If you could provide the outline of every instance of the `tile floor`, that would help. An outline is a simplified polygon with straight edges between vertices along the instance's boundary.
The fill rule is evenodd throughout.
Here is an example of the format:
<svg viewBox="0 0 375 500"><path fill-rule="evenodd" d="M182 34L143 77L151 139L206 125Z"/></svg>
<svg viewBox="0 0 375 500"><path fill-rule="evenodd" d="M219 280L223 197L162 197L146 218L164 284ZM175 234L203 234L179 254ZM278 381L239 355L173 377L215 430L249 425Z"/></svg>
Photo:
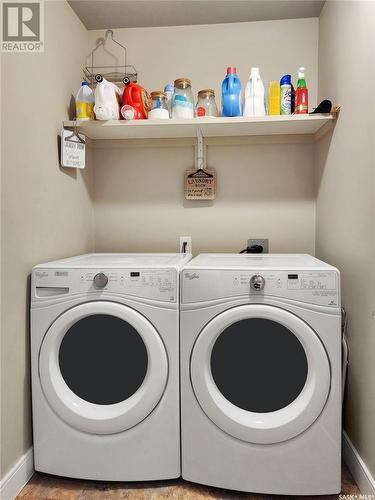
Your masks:
<svg viewBox="0 0 375 500"><path fill-rule="evenodd" d="M165 481L146 483L122 483L100 482L70 479L39 473L35 473L29 482L20 493L16 500L103 500L116 499L139 500L212 500L216 499L229 500L269 500L273 498L279 500L289 498L285 496L262 495L237 492L199 485L181 480ZM342 480L342 489L341 494L350 495L360 495L359 490L347 468L343 465ZM295 500L299 499L308 500L315 498L320 500L327 499L337 499L339 495L308 497L291 497Z"/></svg>

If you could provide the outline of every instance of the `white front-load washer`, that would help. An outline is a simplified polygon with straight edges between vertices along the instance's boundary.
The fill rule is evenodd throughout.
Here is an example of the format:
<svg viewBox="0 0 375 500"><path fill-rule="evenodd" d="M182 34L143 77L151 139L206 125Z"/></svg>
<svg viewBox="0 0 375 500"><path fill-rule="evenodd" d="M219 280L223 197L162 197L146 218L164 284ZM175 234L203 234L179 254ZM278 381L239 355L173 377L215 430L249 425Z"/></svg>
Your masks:
<svg viewBox="0 0 375 500"><path fill-rule="evenodd" d="M136 481L175 478L180 475L179 362L179 275L182 265L190 259L190 255L170 254L89 254L35 266L32 273L31 312L31 353L34 454L36 470L62 476L100 480Z"/></svg>
<svg viewBox="0 0 375 500"><path fill-rule="evenodd" d="M339 493L341 484L341 340L340 277L337 269L308 255L260 255L202 254L186 264L182 273L181 318L181 380L182 476L187 480L229 489L272 494L295 495L317 495Z"/></svg>

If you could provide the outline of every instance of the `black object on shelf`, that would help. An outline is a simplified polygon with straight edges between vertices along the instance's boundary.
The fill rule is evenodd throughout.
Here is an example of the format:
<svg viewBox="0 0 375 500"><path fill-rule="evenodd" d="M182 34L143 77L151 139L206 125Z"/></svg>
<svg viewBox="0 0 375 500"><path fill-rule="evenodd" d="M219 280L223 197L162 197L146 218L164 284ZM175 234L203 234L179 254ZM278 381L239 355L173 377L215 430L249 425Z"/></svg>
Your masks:
<svg viewBox="0 0 375 500"><path fill-rule="evenodd" d="M326 113L330 113L332 109L332 102L329 100L323 100L314 110L308 114L315 114L320 113L324 114Z"/></svg>

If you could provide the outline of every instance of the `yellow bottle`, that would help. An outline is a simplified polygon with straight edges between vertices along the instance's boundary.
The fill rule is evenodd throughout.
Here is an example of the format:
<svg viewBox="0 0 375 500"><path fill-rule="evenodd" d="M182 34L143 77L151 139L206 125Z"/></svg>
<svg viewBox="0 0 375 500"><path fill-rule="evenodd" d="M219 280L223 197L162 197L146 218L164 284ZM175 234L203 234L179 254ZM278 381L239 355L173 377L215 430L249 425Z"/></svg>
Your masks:
<svg viewBox="0 0 375 500"><path fill-rule="evenodd" d="M270 81L269 86L269 115L280 115L280 83L277 81Z"/></svg>
<svg viewBox="0 0 375 500"><path fill-rule="evenodd" d="M77 94L76 99L76 119L81 121L86 120L94 120L94 94L89 86L88 82L84 81L81 86Z"/></svg>

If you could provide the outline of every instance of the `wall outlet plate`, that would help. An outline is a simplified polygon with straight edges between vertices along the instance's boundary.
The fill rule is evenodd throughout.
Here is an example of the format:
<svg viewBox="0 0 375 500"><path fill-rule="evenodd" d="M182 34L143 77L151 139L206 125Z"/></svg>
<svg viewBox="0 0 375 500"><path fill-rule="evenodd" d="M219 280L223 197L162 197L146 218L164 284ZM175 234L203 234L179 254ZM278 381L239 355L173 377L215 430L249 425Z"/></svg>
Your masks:
<svg viewBox="0 0 375 500"><path fill-rule="evenodd" d="M180 236L179 239L179 252L182 253L183 253L183 246L186 242L185 253L189 253L192 254L192 237L190 236Z"/></svg>
<svg viewBox="0 0 375 500"><path fill-rule="evenodd" d="M247 242L247 248L251 248L250 247L255 245L259 245L263 247L263 249L262 253L269 253L269 239L248 239Z"/></svg>

